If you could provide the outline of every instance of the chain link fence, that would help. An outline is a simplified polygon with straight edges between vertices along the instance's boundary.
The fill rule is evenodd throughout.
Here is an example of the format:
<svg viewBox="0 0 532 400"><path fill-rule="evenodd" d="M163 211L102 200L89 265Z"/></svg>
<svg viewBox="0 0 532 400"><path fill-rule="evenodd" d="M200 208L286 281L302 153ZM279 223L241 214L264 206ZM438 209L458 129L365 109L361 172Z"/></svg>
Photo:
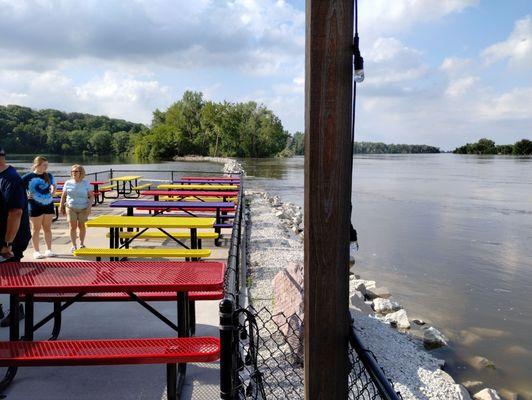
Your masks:
<svg viewBox="0 0 532 400"><path fill-rule="evenodd" d="M246 309L236 310L234 314L235 329L239 341L234 350L237 355L236 369L237 377L235 384L236 399L243 400L267 400L304 399L303 340L303 321L295 314L288 317L283 314L273 315L267 308L255 309L250 306ZM387 380L383 385L389 384L388 392L374 381L373 374L369 372L367 367L350 341L348 352L349 364L348 386L349 390L348 400L371 400L402 399L400 395L391 389L391 384ZM373 354L361 347L358 351L375 360ZM384 376L383 372L379 369L380 373Z"/></svg>

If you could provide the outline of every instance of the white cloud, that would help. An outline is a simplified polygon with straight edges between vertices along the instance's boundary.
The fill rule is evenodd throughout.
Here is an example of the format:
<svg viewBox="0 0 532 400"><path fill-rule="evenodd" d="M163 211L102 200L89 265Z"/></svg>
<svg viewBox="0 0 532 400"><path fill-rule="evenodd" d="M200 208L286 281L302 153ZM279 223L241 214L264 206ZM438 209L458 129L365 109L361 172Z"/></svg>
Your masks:
<svg viewBox="0 0 532 400"><path fill-rule="evenodd" d="M365 16L359 21L360 27L360 31L372 37L383 35L393 34L410 29L415 23L432 21L452 13L460 12L469 7L475 6L479 4L480 0L384 0L364 0L359 2L359 12L361 16Z"/></svg>
<svg viewBox="0 0 532 400"><path fill-rule="evenodd" d="M143 77L109 72L93 79L82 85L76 86L73 81L58 71L51 71L43 73L37 73L30 71L16 72L8 71L0 73L0 92L1 104L16 104L39 108L54 108L70 112L85 112L94 114L126 119L136 122L150 123L151 119L151 112L162 105L169 105L172 99L168 88L159 84L156 80L147 80Z"/></svg>
<svg viewBox="0 0 532 400"><path fill-rule="evenodd" d="M147 124L151 119L151 112L156 108L155 105L169 103L170 99L169 88L162 86L155 80L138 80L134 76L118 74L114 72L106 72L103 76L88 82L75 88L76 97L79 102L87 104L96 105L97 113L102 113L112 117L128 119L134 121L141 121Z"/></svg>
<svg viewBox="0 0 532 400"><path fill-rule="evenodd" d="M456 78L457 77L469 74L473 67L473 63L471 59L467 59L455 57L446 57L439 68L446 73L450 77Z"/></svg>
<svg viewBox="0 0 532 400"><path fill-rule="evenodd" d="M422 78L427 72L428 68L423 62L422 55L419 51L410 48L404 45L397 39L393 37L388 37L384 38L378 38L367 51L365 59L365 63L366 77L365 84L371 88L378 88L381 95L383 88L391 92L402 92L412 81L416 81Z"/></svg>
<svg viewBox="0 0 532 400"><path fill-rule="evenodd" d="M530 106L532 97L532 87L527 87L523 88L519 88L500 95L487 98L478 104L477 113L478 116L487 120L524 120L532 122L532 107ZM526 133L530 134L530 130Z"/></svg>
<svg viewBox="0 0 532 400"><path fill-rule="evenodd" d="M517 21L513 30L509 37L504 41L492 45L485 49L482 54L487 65L498 61L508 59L510 66L522 67L530 69L532 65L532 19L530 15Z"/></svg>
<svg viewBox="0 0 532 400"><path fill-rule="evenodd" d="M57 62L85 57L106 60L121 60L129 63L166 65L170 67L210 67L217 64L239 66L248 61L258 64L266 57L274 64L279 63L278 59L286 59L304 52L304 12L283 1L265 0L261 1L241 0L222 2L204 0L191 2L187 1L142 0L90 1L84 2L27 0L20 2L4 1L0 10L0 51L9 52L19 57L31 53L35 59ZM262 69L268 73L277 73L278 67Z"/></svg>
<svg viewBox="0 0 532 400"><path fill-rule="evenodd" d="M470 91L473 86L479 81L479 78L475 76L470 76L461 78L451 81L444 94L451 97L456 97L471 93Z"/></svg>

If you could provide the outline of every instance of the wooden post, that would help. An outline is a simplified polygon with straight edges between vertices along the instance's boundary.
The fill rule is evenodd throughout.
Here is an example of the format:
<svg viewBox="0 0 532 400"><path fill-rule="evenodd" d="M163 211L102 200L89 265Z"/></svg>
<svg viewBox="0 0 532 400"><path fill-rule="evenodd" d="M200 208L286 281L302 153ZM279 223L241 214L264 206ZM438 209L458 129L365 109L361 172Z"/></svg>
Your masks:
<svg viewBox="0 0 532 400"><path fill-rule="evenodd" d="M305 95L305 233L304 247L305 257L305 356L304 360L305 376L305 400L347 399L348 349L348 283L351 159L352 155L350 131L352 75L353 7L353 0L306 0L306 72Z"/></svg>

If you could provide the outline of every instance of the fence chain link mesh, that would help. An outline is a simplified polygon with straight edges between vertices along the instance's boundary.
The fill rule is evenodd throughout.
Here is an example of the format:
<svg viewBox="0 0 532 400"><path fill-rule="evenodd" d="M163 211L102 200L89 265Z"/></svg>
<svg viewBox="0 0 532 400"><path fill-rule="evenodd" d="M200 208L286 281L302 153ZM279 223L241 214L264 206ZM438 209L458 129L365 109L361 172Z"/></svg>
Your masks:
<svg viewBox="0 0 532 400"><path fill-rule="evenodd" d="M303 340L303 321L295 314L288 317L283 314L273 315L267 308L255 309L250 306L245 310L238 310L235 314L235 325L238 335L238 343L235 351L237 355L237 389L238 399L269 400L304 399ZM358 356L357 352L350 344L348 353L350 369L348 379L349 391L348 400L366 400L383 399L366 368Z"/></svg>

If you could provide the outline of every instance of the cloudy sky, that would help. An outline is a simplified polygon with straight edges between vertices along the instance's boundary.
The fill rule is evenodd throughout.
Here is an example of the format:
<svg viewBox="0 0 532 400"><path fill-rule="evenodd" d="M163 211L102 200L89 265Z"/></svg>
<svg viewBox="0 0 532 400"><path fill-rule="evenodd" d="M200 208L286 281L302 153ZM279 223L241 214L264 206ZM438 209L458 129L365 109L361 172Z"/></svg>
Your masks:
<svg viewBox="0 0 532 400"><path fill-rule="evenodd" d="M275 111L288 131L304 130L304 0L54 0L0 0L0 103L101 114L149 124L154 108L165 109L189 89L203 92L206 98L218 101L259 101ZM437 145L445 150L487 136L501 144L532 136L532 1L526 0L359 0L359 27L362 51L365 61L366 80L359 86L357 140Z"/></svg>

